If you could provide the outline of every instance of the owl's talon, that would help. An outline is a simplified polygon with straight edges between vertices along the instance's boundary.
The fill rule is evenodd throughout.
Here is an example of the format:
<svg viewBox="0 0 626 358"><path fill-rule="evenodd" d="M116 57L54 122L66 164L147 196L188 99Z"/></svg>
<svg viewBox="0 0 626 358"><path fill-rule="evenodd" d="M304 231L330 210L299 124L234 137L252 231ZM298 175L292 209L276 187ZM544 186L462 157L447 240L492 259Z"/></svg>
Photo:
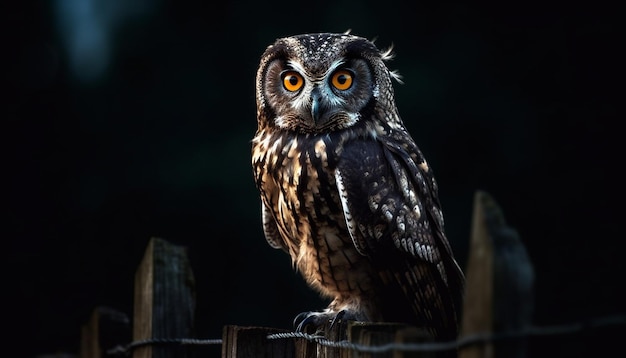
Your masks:
<svg viewBox="0 0 626 358"><path fill-rule="evenodd" d="M318 312L312 311L307 312L303 312L297 315L294 320L294 325L296 332L302 332L307 333L307 329L310 327L316 330L312 333L317 333L331 318L332 313L324 311Z"/></svg>
<svg viewBox="0 0 626 358"><path fill-rule="evenodd" d="M297 315L294 319L293 322L293 326L296 330L297 331L301 331L301 329L299 328L303 327L303 322L310 316L311 312L307 312L302 312Z"/></svg>
<svg viewBox="0 0 626 358"><path fill-rule="evenodd" d="M343 317L346 316L347 311L345 310L340 310L342 311L337 312L337 314L331 319L329 327L329 330L331 330L334 326L336 322L342 320ZM350 316L349 314L348 316Z"/></svg>
<svg viewBox="0 0 626 358"><path fill-rule="evenodd" d="M324 329L325 325L329 324L329 329L332 329L336 323L342 320L356 320L356 315L348 310L342 310L337 312L333 311L309 312L303 312L297 315L294 320L294 327L297 332L305 332L310 327L315 328L315 333L316 333Z"/></svg>

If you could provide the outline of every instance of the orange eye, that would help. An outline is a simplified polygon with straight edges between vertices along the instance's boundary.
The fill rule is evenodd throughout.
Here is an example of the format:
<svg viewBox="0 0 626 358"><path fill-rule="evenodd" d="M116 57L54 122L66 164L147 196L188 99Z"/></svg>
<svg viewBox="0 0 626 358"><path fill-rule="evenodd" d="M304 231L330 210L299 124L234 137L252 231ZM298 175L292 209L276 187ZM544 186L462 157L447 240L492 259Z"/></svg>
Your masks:
<svg viewBox="0 0 626 358"><path fill-rule="evenodd" d="M331 81L332 85L336 88L340 90L346 90L350 88L353 82L353 77L352 73L346 70L339 70L332 74Z"/></svg>
<svg viewBox="0 0 626 358"><path fill-rule="evenodd" d="M289 91L293 92L297 91L302 87L304 82L302 76L298 73L294 71L288 71L283 74L283 86Z"/></svg>

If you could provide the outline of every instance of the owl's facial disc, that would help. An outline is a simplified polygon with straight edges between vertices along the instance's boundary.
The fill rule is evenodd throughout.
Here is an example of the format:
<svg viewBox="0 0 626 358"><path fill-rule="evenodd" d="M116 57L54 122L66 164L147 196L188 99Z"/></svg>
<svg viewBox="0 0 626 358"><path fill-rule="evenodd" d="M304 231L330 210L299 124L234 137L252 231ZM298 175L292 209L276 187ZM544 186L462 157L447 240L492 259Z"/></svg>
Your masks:
<svg viewBox="0 0 626 358"><path fill-rule="evenodd" d="M275 124L284 129L302 132L319 132L346 128L355 124L360 118L360 110L368 103L373 93L371 76L367 65L364 60L358 59L351 60L341 59L332 62L324 69L308 67L295 61L271 64L269 72L279 76L275 82L279 87L267 94L283 93L283 100L275 96L269 96L276 113Z"/></svg>

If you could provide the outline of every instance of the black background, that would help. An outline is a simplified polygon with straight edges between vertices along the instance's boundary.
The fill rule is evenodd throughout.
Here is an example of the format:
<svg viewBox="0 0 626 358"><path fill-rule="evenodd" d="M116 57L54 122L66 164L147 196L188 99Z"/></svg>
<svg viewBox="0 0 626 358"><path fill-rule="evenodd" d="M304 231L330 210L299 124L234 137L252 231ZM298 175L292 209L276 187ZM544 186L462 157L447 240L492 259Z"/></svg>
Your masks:
<svg viewBox="0 0 626 358"><path fill-rule="evenodd" d="M254 79L260 54L277 37L306 32L344 32L375 39L381 49L394 44L396 59L388 65L401 73L405 84L395 84L399 111L438 177L448 235L463 267L466 262L473 194L479 188L492 194L504 210L508 223L520 233L536 269L534 323L538 325L566 324L625 312L622 212L622 134L617 125L622 121L623 81L617 76L624 64L618 57L624 38L617 34L618 11L599 5L531 5L526 2L484 5L343 1L310 3L138 1L20 1L2 12L5 58L1 116L6 129L2 130L3 156L3 296L5 339L2 356L31 357L41 353L78 352L80 328L96 305L105 305L132 314L133 275L150 237L161 237L188 248L197 283L197 331L200 338L220 338L222 326L231 324L290 328L292 318L299 312L325 306L291 268L288 256L267 246L261 230L259 203L250 165L250 141L256 129ZM535 355L583 356L609 352L624 326L535 340Z"/></svg>

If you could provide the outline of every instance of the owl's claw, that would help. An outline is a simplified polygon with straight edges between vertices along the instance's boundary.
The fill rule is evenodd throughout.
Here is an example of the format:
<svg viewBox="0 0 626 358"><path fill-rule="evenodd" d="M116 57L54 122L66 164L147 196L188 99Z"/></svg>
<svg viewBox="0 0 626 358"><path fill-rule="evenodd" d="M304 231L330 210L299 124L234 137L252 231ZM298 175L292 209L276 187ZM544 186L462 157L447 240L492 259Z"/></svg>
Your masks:
<svg viewBox="0 0 626 358"><path fill-rule="evenodd" d="M329 318L328 312L324 311L319 312L313 311L309 311L298 314L295 318L293 324L296 332L311 333L317 333L327 322ZM315 330L314 332L310 332L311 328Z"/></svg>
<svg viewBox="0 0 626 358"><path fill-rule="evenodd" d="M330 322L329 329L332 329L336 323L342 320L355 320L355 315L350 312L351 311L343 310L338 312L334 311L327 310L323 311L317 311L303 312L297 315L294 320L294 327L297 332L306 332L309 327L315 329L314 334L324 330L324 326Z"/></svg>
<svg viewBox="0 0 626 358"><path fill-rule="evenodd" d="M333 318L332 318L329 326L329 330L330 330L334 327L335 323L339 321L346 316L350 317L350 315L346 313L349 311L343 310L338 312L337 313Z"/></svg>

